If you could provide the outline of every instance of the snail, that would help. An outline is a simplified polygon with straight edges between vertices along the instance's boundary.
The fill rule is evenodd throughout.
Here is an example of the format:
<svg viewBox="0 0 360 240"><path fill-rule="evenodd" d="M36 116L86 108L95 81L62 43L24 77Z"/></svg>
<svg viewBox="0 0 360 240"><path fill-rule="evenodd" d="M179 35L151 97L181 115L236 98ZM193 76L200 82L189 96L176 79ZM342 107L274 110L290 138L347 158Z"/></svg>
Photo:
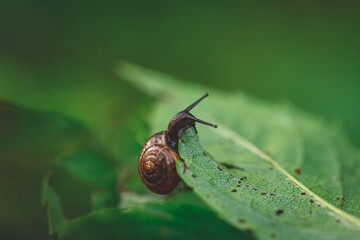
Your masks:
<svg viewBox="0 0 360 240"><path fill-rule="evenodd" d="M181 181L176 169L176 160L180 160L178 148L178 143L181 138L182 133L187 129L193 127L196 133L195 122L196 122L217 128L217 125L211 124L196 118L189 111L191 110L208 95L207 93L184 110L174 115L168 126L167 130L159 132L150 137L150 138L144 145L141 151L138 161L138 166L139 174L145 186L154 193L161 194L166 194L172 191Z"/></svg>

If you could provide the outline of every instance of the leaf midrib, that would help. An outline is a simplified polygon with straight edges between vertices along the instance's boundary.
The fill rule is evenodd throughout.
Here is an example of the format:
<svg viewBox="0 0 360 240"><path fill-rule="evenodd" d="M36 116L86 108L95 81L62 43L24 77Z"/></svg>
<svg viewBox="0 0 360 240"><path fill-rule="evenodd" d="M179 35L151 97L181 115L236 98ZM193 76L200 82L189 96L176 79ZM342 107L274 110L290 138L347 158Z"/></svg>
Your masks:
<svg viewBox="0 0 360 240"><path fill-rule="evenodd" d="M216 120L215 120L218 124L218 128L216 132L221 135L233 141L235 144L247 149L258 156L262 159L272 164L274 167L291 181L306 192L308 194L312 196L323 206L327 208L334 213L346 220L353 225L360 227L360 219L352 215L347 213L331 204L313 192L307 187L288 172L276 161L264 152L260 150L257 146L252 143L245 138L241 136L237 133L228 128L223 124Z"/></svg>

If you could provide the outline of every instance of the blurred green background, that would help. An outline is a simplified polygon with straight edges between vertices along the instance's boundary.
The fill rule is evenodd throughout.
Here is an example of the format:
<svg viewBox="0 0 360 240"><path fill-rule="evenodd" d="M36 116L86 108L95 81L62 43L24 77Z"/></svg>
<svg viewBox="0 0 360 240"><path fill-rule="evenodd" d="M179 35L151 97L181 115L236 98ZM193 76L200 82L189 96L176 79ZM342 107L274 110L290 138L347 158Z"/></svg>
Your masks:
<svg viewBox="0 0 360 240"><path fill-rule="evenodd" d="M1 239L49 239L45 209L40 207L40 187L42 178L48 169L53 167L53 159L61 152L85 138L90 138L109 150L120 167L124 165L132 170L136 169L136 158L147 133L146 125L142 120L151 109L149 99L127 83L115 76L115 65L117 61L125 60L170 74L186 81L194 81L210 87L232 91L243 91L261 98L278 101L288 100L307 111L324 118L341 122L356 146L360 146L360 26L359 1L221 1L217 2L195 1L191 3L162 1L15 1L0 2L0 210L0 229ZM86 212L87 205L82 203L87 190L82 184L63 183L58 188L69 194L76 193L79 197L71 205L69 216L76 216Z"/></svg>

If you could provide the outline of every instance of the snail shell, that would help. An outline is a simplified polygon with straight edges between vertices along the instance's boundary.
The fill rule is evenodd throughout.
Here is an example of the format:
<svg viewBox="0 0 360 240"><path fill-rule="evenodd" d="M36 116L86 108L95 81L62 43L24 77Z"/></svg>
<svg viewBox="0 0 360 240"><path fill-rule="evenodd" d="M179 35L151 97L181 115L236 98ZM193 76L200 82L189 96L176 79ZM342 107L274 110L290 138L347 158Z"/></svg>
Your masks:
<svg viewBox="0 0 360 240"><path fill-rule="evenodd" d="M167 146L166 141L166 133L167 132L163 131L152 136L145 144L143 149L140 154L138 162L140 176L143 182L149 190L159 194L165 194L172 191L177 186L180 181L176 168L175 160L180 159L177 153L172 149Z"/></svg>

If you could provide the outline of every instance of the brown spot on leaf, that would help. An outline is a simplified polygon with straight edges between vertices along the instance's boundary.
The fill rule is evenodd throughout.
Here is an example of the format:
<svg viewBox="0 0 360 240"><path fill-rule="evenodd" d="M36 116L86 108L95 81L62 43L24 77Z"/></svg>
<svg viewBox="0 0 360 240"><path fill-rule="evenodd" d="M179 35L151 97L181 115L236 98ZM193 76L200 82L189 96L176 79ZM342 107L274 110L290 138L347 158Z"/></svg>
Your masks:
<svg viewBox="0 0 360 240"><path fill-rule="evenodd" d="M237 185L237 187L241 187L241 185Z"/></svg>
<svg viewBox="0 0 360 240"><path fill-rule="evenodd" d="M239 180L238 183L241 184L243 182Z"/></svg>
<svg viewBox="0 0 360 240"><path fill-rule="evenodd" d="M231 174L228 175L232 178L233 178L235 177Z"/></svg>
<svg viewBox="0 0 360 240"><path fill-rule="evenodd" d="M270 236L272 237L270 238L275 238L276 236L275 232L274 234L273 232Z"/></svg>
<svg viewBox="0 0 360 240"><path fill-rule="evenodd" d="M245 169L241 167L234 165L226 163L222 163L224 162L220 163L227 168L230 169L236 169L240 170L245 171Z"/></svg>
<svg viewBox="0 0 360 240"><path fill-rule="evenodd" d="M238 191L235 189L234 189L230 192L234 192L234 193Z"/></svg>
<svg viewBox="0 0 360 240"><path fill-rule="evenodd" d="M245 222L245 220L243 219L239 219L238 222L242 224L246 223Z"/></svg>
<svg viewBox="0 0 360 240"><path fill-rule="evenodd" d="M270 194L271 196L275 196L277 194L271 193Z"/></svg>
<svg viewBox="0 0 360 240"><path fill-rule="evenodd" d="M210 195L208 194L205 196L208 198L210 198Z"/></svg>
<svg viewBox="0 0 360 240"><path fill-rule="evenodd" d="M341 195L340 197L336 198L336 200L341 200L345 202L346 201L345 198L344 199Z"/></svg>
<svg viewBox="0 0 360 240"><path fill-rule="evenodd" d="M268 194L266 193L260 193L264 196Z"/></svg>
<svg viewBox="0 0 360 240"><path fill-rule="evenodd" d="M196 175L194 174L190 175L194 178L196 178Z"/></svg>
<svg viewBox="0 0 360 240"><path fill-rule="evenodd" d="M279 209L274 213L279 216L280 215L284 213L284 211L280 209Z"/></svg>
<svg viewBox="0 0 360 240"><path fill-rule="evenodd" d="M315 201L316 200L310 199L310 203L314 203Z"/></svg>
<svg viewBox="0 0 360 240"><path fill-rule="evenodd" d="M336 222L339 223L340 221L340 219L336 219Z"/></svg>
<svg viewBox="0 0 360 240"><path fill-rule="evenodd" d="M223 168L222 167L218 167L219 170L222 171L223 171Z"/></svg>
<svg viewBox="0 0 360 240"><path fill-rule="evenodd" d="M302 192L301 195L306 195L306 193L304 192Z"/></svg>
<svg viewBox="0 0 360 240"><path fill-rule="evenodd" d="M301 174L301 169L295 169L295 171L297 174Z"/></svg>
<svg viewBox="0 0 360 240"><path fill-rule="evenodd" d="M203 150L203 155L206 156L207 156L206 152L204 151Z"/></svg>

